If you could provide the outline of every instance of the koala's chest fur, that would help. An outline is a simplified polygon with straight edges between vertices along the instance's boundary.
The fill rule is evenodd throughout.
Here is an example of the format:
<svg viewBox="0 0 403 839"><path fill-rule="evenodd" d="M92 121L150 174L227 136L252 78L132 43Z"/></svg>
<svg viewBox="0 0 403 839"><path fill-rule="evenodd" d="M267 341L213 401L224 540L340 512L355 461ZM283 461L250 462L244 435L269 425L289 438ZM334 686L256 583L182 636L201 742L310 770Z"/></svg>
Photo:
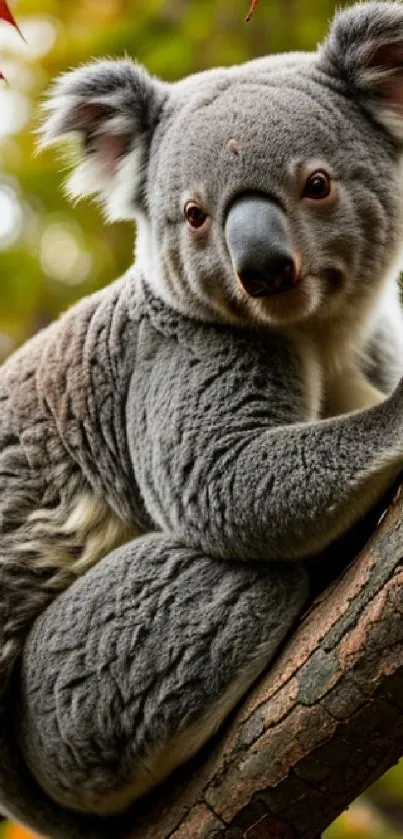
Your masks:
<svg viewBox="0 0 403 839"><path fill-rule="evenodd" d="M325 326L319 325L301 329L297 328L292 330L291 337L301 358L306 396L307 410L307 419L312 420L336 416L371 407L381 402L385 395L377 390L367 379L360 367L360 353L364 339L362 327L357 323L355 330L342 325L337 329L330 330Z"/></svg>
<svg viewBox="0 0 403 839"><path fill-rule="evenodd" d="M109 552L140 533L139 529L134 525L129 525L119 519L106 502L88 490L71 497L70 501L60 502L55 509L44 508L36 510L29 515L24 524L19 550L31 555L36 571L50 571L54 583L63 587L69 578L80 576Z"/></svg>

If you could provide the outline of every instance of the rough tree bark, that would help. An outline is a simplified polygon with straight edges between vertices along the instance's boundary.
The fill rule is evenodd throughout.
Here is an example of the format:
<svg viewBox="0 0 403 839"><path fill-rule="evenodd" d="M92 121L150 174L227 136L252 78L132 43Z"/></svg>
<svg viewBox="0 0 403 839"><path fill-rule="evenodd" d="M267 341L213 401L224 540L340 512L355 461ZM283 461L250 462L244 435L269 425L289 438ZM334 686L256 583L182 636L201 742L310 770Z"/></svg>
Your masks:
<svg viewBox="0 0 403 839"><path fill-rule="evenodd" d="M132 809L124 831L128 839L285 839L317 839L339 812L403 755L403 501L398 492L382 521L378 522L379 511L351 540L337 546L336 553L343 553L344 563L361 539L366 545L351 565L318 597L284 648L274 666L249 695L220 736L162 788ZM369 527L373 535L366 543Z"/></svg>

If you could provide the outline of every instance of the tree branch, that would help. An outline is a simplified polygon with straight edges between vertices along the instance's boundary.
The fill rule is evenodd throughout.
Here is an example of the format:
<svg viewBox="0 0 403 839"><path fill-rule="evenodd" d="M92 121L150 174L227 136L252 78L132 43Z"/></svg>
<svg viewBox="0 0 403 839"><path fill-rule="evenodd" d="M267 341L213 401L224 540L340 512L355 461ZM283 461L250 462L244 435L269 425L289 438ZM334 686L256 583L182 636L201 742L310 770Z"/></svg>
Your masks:
<svg viewBox="0 0 403 839"><path fill-rule="evenodd" d="M328 590L319 595L273 667L243 704L223 735L161 789L135 807L127 822L127 837L137 839L317 839L342 809L403 755L403 501L397 498L357 559Z"/></svg>
<svg viewBox="0 0 403 839"><path fill-rule="evenodd" d="M250 5L249 11L245 19L245 22L249 22L251 20L255 10L260 0L251 0Z"/></svg>

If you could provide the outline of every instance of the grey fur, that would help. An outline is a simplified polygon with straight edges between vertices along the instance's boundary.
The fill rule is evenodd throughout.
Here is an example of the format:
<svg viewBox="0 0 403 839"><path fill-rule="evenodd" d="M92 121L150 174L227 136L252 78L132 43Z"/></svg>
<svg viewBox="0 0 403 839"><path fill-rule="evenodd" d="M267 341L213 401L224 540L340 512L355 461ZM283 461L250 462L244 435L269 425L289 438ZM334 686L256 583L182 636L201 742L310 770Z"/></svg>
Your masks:
<svg viewBox="0 0 403 839"><path fill-rule="evenodd" d="M400 53L403 49L403 7L397 3L369 3L338 15L327 42L315 53L261 59L241 67L208 71L169 87L130 62L99 62L66 75L55 87L43 133L45 144L76 133L84 160L69 190L76 196L96 193L110 217L136 217L138 224L137 262L124 278L82 302L23 347L0 369L0 808L36 830L63 839L119 837L123 822L115 813L156 783L199 748L265 667L292 626L308 596L304 557L324 548L372 505L403 466L402 317L398 302L397 279L403 223ZM270 299L250 300L237 283L224 226L232 201L247 191L281 207L287 241L304 277L296 290ZM325 168L334 182L328 203L319 204L303 196L308 173ZM207 213L206 226L192 232L184 218L184 204L196 199Z"/></svg>

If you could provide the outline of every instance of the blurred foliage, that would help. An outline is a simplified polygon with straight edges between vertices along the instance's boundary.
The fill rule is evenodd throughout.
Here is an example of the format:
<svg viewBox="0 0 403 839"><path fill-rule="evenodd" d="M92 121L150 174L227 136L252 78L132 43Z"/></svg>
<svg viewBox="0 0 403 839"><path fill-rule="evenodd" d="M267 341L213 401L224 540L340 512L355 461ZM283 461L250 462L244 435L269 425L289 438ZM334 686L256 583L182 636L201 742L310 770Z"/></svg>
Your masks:
<svg viewBox="0 0 403 839"><path fill-rule="evenodd" d="M324 834L324 839L402 839L403 835L403 760L380 779L344 813L335 822Z"/></svg>
<svg viewBox="0 0 403 839"><path fill-rule="evenodd" d="M128 225L104 226L100 211L87 203L70 207L62 196L60 166L54 153L35 156L35 131L39 118L39 103L52 78L60 71L96 56L130 54L166 80L174 80L183 75L217 65L227 65L272 52L313 48L324 34L336 4L335 0L261 0L249 25L243 21L251 3L247 0L69 0L11 0L10 5L28 43L24 44L10 27L0 23L0 64L9 84L0 86L0 304L0 358L79 297L102 286L123 272L131 261L135 231ZM326 839L396 839L403 834L403 767L398 767L386 776L327 831ZM0 839L23 839L27 834L9 824L0 829Z"/></svg>

